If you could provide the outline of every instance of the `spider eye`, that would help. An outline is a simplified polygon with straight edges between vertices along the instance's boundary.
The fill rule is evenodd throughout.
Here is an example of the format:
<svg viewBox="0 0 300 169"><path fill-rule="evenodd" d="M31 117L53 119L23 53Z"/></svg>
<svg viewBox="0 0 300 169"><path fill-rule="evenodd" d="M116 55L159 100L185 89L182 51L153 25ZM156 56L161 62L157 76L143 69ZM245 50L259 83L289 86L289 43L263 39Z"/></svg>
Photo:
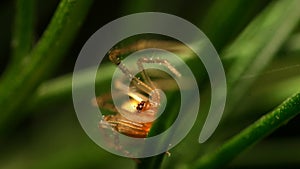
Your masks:
<svg viewBox="0 0 300 169"><path fill-rule="evenodd" d="M137 106L136 109L139 111L143 110L145 103L145 101L141 101Z"/></svg>

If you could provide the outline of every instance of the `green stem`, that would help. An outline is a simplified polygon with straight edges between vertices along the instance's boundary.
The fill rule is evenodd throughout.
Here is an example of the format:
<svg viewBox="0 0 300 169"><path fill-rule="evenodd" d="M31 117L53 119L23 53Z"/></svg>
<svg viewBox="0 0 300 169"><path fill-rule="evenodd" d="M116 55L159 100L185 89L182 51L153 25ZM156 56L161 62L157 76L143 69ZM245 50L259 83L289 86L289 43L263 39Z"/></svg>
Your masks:
<svg viewBox="0 0 300 169"><path fill-rule="evenodd" d="M138 160L141 160L137 163L136 168L139 169L155 169L153 168L157 169L161 168L161 166L163 159L165 155L166 154L162 154L152 157L145 158L141 159Z"/></svg>
<svg viewBox="0 0 300 169"><path fill-rule="evenodd" d="M259 141L267 136L279 127L287 123L291 119L300 113L300 92L299 92L289 98L285 101L273 111L265 115L244 130L240 133L229 140L224 144L215 152L206 155L199 159L192 168L202 169L200 168L206 169L219 168L224 165L228 163L242 152Z"/></svg>
<svg viewBox="0 0 300 169"><path fill-rule="evenodd" d="M241 0L231 0L229 6L227 0L216 0L218 1L213 1L213 3L205 15L204 19L200 23L202 29L212 42L217 50L218 51L224 47L231 39L236 37L238 34L255 15L257 13L259 13L262 7L267 2L264 0L240 1ZM245 6L247 7L245 11Z"/></svg>
<svg viewBox="0 0 300 169"><path fill-rule="evenodd" d="M32 46L33 40L35 13L35 7L36 3L35 0L17 0L16 3L16 10L14 28L12 40L12 54L13 62L17 62L24 57L29 53Z"/></svg>
<svg viewBox="0 0 300 169"><path fill-rule="evenodd" d="M24 104L29 96L44 79L48 77L51 73L58 65L61 60L62 60L65 53L70 46L78 31L85 17L92 2L92 0L62 0L59 5L49 25L36 46L29 55L27 59L21 61L17 64L11 64L4 73L0 82L0 105L1 109L0 120L0 133L7 127L6 122L11 118L20 116L19 110Z"/></svg>
<svg viewBox="0 0 300 169"><path fill-rule="evenodd" d="M72 76L73 75L69 74L42 83L37 89L32 96L31 100L29 101L28 106L30 110L34 110L44 105L55 104L59 103L60 102L64 102L69 99L71 102L72 92ZM116 69L115 65L111 64L107 64L109 65L102 66L100 69L95 81L95 86L98 86L103 87L104 85L109 86L110 86L111 77L111 73ZM90 71L84 71L77 75L81 80L83 85L79 87L85 87L86 83L86 77L88 77L90 73Z"/></svg>
<svg viewBox="0 0 300 169"><path fill-rule="evenodd" d="M173 104L171 104L167 105L166 110L168 110L168 113L163 113L155 122L151 128L151 129L148 136L149 137L155 136L166 130L172 125L176 118L178 114L177 113L179 109L180 101L178 98L179 93L174 92L170 92L168 99L168 102ZM161 167L163 160L167 155L167 153L163 153L156 156L140 159L140 163L137 164L137 169L148 169L157 168L157 169ZM169 140L173 136L169 135L160 140L160 144L164 145L169 142ZM158 148L161 145L157 145Z"/></svg>
<svg viewBox="0 0 300 169"><path fill-rule="evenodd" d="M56 104L67 99L71 97L72 91L72 74L68 74L54 79L43 82L32 95L32 97L29 101L29 106L30 110L32 110L36 109L42 105L46 104L49 105L49 103ZM95 83L96 86L105 86L110 85L111 81L112 73L116 68L117 67L113 64L111 63L107 63L109 64L101 65L98 71ZM83 72L82 72L78 75L82 80L82 87L83 87L87 84L83 83L85 82L85 78L89 76L90 73L88 69L87 71ZM181 54L183 60L187 62L192 62L193 58L191 54L184 54L186 55ZM102 93L108 92L106 91L102 91ZM199 70L199 65L198 68Z"/></svg>
<svg viewBox="0 0 300 169"><path fill-rule="evenodd" d="M227 73L228 89L229 91L227 112L231 112L237 105L256 78L251 78L246 80L240 79L245 75L250 75L254 77L261 72L272 59L283 44L293 31L299 22L300 16L298 6L300 6L300 1L296 0L291 0L289 1L275 1L252 22L232 45L223 53L224 59L233 60L233 63Z"/></svg>
<svg viewBox="0 0 300 169"><path fill-rule="evenodd" d="M300 52L300 32L297 32L297 33L290 37L290 38L286 44L285 48L285 52L292 52L296 53L296 54Z"/></svg>

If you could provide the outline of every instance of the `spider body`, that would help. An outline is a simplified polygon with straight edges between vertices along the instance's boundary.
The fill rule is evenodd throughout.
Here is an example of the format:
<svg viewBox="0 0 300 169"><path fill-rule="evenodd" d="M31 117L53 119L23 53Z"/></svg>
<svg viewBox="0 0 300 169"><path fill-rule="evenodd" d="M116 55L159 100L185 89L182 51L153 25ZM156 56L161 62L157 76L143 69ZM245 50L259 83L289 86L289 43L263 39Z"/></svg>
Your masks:
<svg viewBox="0 0 300 169"><path fill-rule="evenodd" d="M143 138L147 137L153 123L153 119L155 119L157 114L161 99L160 93L156 90L157 88L151 80L147 73L144 69L143 64L158 64L162 65L166 67L173 73L178 76L182 76L166 59L152 58L143 57L138 59L137 64L142 76L143 81L134 76L128 68L124 65L119 57L121 55L136 51L147 48L151 48L157 46L157 41L152 42L146 41L139 41L139 42L129 46L125 48L115 49L111 50L108 54L110 61L116 65L123 73L127 78L131 79L132 88L134 88L134 90L127 92L122 84L122 83L115 84L119 90L123 93L127 95L131 98L128 102L124 103L121 108L117 110L113 104L106 103L111 99L111 95L100 96L96 98L96 104L101 108L107 109L117 114L103 116L103 117L99 124L99 128L112 128L114 132L118 132L131 137L139 138ZM127 114L129 118L124 117L122 114L123 113Z"/></svg>
<svg viewBox="0 0 300 169"><path fill-rule="evenodd" d="M152 125L152 122L146 123L140 123L131 121L125 118L120 114L119 113L115 115L110 115L104 116L103 120L109 124L112 128L118 132L126 135L132 137L139 138L143 138L147 137L148 133L149 132Z"/></svg>

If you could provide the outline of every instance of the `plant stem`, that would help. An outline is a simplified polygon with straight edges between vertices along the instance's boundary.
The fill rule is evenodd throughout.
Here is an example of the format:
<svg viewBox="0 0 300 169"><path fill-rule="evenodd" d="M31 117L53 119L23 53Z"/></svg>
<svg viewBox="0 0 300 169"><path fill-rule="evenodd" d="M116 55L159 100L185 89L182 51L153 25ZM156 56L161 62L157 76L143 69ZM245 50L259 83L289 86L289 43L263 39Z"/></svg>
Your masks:
<svg viewBox="0 0 300 169"><path fill-rule="evenodd" d="M31 100L29 101L28 106L30 110L34 110L43 105L56 104L60 102L63 102L69 99L71 102L72 90L72 76L73 75L69 74L47 81L43 82L37 89L32 96ZM107 64L109 65L102 66L100 71L96 78L95 83L96 86L100 86L109 85L110 87L111 73L116 69L115 65L111 64ZM82 84L81 88L85 86L86 79L85 78L89 76L90 72L86 71L77 76L81 78Z"/></svg>
<svg viewBox="0 0 300 169"><path fill-rule="evenodd" d="M44 79L49 76L63 58L62 57L70 46L84 19L93 0L62 0L59 5L49 25L43 34L36 46L25 60L20 60L19 64L12 64L8 66L0 81L0 105L1 109L0 120L0 134L7 125L8 119L15 118L20 116L19 110L26 101L28 97Z"/></svg>
<svg viewBox="0 0 300 169"><path fill-rule="evenodd" d="M36 3L35 0L17 0L16 3L16 8L14 28L12 40L12 62L17 62L21 59L22 59L29 53L32 46L33 40L35 13L35 7Z"/></svg>
<svg viewBox="0 0 300 169"><path fill-rule="evenodd" d="M235 136L229 140L219 148L216 152L208 154L199 159L192 168L199 169L203 168L204 169L221 168L219 167L223 166L228 163L242 152L259 141L264 138L275 130L279 127L287 123L291 119L300 113L300 92L299 92L289 98L285 101L273 111L265 115L258 120L254 123Z"/></svg>
<svg viewBox="0 0 300 169"><path fill-rule="evenodd" d="M232 112L256 78L251 78L247 80L240 79L245 75L250 75L254 77L261 72L272 59L280 48L281 47L297 25L300 19L300 15L298 7L300 5L300 1L296 0L291 0L289 1L275 1L267 8L252 22L232 45L223 52L224 59L233 60L233 63L227 73L228 91L229 89L227 112Z"/></svg>
<svg viewBox="0 0 300 169"><path fill-rule="evenodd" d="M167 129L172 125L176 118L179 110L180 100L179 102L178 96L179 94L175 92L171 92L168 98L168 102L173 103L172 105L168 105L166 108L167 111L168 109L168 113L163 113L154 123L148 135L148 137L156 136ZM155 168L159 169L161 167L164 157L168 156L167 155L166 152L156 156L140 159L139 159L141 162L137 164L137 169L150 169ZM172 137L173 136L169 135L164 138L159 142L163 145L169 142ZM158 148L161 145L157 145Z"/></svg>
<svg viewBox="0 0 300 169"><path fill-rule="evenodd" d="M202 29L209 38L213 42L214 46L218 51L224 47L232 38L236 37L243 27L251 20L255 13L259 13L262 7L267 2L264 0L240 1L241 0L231 0L229 6L227 0L218 0L213 2L200 24ZM248 8L245 10L245 6ZM219 14L222 13L222 15Z"/></svg>

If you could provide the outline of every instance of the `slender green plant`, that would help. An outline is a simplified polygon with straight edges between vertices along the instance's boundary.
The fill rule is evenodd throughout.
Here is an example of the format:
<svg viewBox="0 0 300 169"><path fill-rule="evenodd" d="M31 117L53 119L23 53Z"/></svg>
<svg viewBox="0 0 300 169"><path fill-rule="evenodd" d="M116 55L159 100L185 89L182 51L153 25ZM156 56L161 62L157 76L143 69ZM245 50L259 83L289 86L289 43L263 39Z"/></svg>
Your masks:
<svg viewBox="0 0 300 169"><path fill-rule="evenodd" d="M300 113L300 91L286 100L273 111L265 115L245 129L235 136L223 144L216 152L210 153L200 158L192 168L199 169L208 169L219 168L227 164L238 155L259 141L267 136L279 127L287 123L291 119Z"/></svg>
<svg viewBox="0 0 300 169"><path fill-rule="evenodd" d="M16 11L12 39L12 49L10 62L0 79L0 136L15 119L32 115L33 112L42 108L64 102L71 101L72 87L72 74L64 75L54 79L46 80L59 65L77 35L78 31L86 16L93 0L61 0L49 24L38 41L34 45L34 26L36 18L36 0L16 0ZM250 20L256 8L265 5L267 1L244 2L236 0L232 1L227 13L220 15L216 11L221 11L228 2L224 0L215 0L201 24L205 31L216 45L217 49L222 49L221 56L223 62L227 68L226 73L228 82L229 96L226 119L231 117L228 112L234 112L234 108L238 105L256 79L277 54L299 24L300 14L298 10L300 4L299 0L279 1L273 1L264 8L231 44L226 46L232 38L231 33L224 33L224 29L231 30L236 34L244 27L246 22L236 25L236 20ZM296 92L272 111L253 123L221 145L218 149L209 153L205 152L200 155L195 162L189 164L182 162L186 168L222 168L238 156L294 117L300 113L300 93ZM102 151L98 152L95 145L90 146L88 138L78 144L70 143L70 147L64 147L54 155L52 151L43 148L43 142L39 145L34 145L37 153L51 154L43 158L39 157L39 162L29 165L18 164L18 156L13 156L14 165L26 168L83 168L91 164L101 167L110 167L116 166L113 155L107 155ZM274 90L279 92L278 99L286 96L291 85L298 90L299 78L295 78L270 87L262 92L265 97L273 96ZM149 136L155 135L168 127L176 116L176 107L168 109L168 117L161 120L156 121L150 132ZM166 154L143 159L139 159L140 163L134 163L137 169L161 168ZM96 85L102 87L110 84L110 73L116 68L112 63L103 66L96 79ZM127 13L138 12L142 9L152 10L158 1L148 2L138 2L138 6L127 3L124 9ZM294 40L288 48L299 52L299 42ZM88 71L80 75L83 88ZM56 127L61 128L71 124L59 123ZM249 74L252 78L246 81L241 78ZM184 61L193 62L192 57L185 57ZM24 158L22 162L27 164L30 159ZM245 5L249 7L250 11L243 11ZM170 102L176 103L176 97L172 97ZM75 136L68 139L77 141L78 137ZM56 129L52 134L61 132ZM65 130L69 133L75 132L72 130ZM103 161L107 157L114 159ZM25 152L18 153L28 156ZM175 4L181 4L177 0ZM40 134L39 139L44 138ZM60 142L65 143L62 138ZM133 161L128 159L123 161ZM27 151L31 150L30 146Z"/></svg>
<svg viewBox="0 0 300 169"><path fill-rule="evenodd" d="M33 42L34 33L35 13L35 8L36 4L35 0L17 0L16 3L16 9L13 34L11 45L12 47L12 61L10 62L16 62L16 63L23 59L23 57L27 57L27 56L31 49Z"/></svg>
<svg viewBox="0 0 300 169"><path fill-rule="evenodd" d="M257 75L261 73L270 62L276 55L275 55L288 38L293 32L299 21L300 17L297 6L300 6L300 1L294 0L292 1L277 1L272 3L258 16L253 20L241 34L222 54L225 60L232 60L232 64L227 72L228 92L228 102L227 112L232 112L251 85L255 80ZM251 75L252 78L245 80L242 77L246 75Z"/></svg>
<svg viewBox="0 0 300 169"><path fill-rule="evenodd" d="M1 109L0 120L0 134L8 124L6 124L11 118L16 117L17 110L22 107L32 93L44 79L46 79L62 60L65 52L67 51L75 37L85 17L92 2L92 0L76 0L72 1L66 0L62 0L59 5L50 23L34 48L29 53L27 57L25 52L29 51L26 46L25 50L21 49L22 53L16 52L15 57L18 57L18 62L9 65L3 74L0 81L0 105ZM18 42L18 49L28 45L19 43L28 43L27 36L23 42L23 40ZM15 28L17 34L22 35L19 31L26 31L21 28ZM17 8L22 8L20 4ZM27 20L33 20L32 18ZM21 9L17 11L22 11Z"/></svg>

